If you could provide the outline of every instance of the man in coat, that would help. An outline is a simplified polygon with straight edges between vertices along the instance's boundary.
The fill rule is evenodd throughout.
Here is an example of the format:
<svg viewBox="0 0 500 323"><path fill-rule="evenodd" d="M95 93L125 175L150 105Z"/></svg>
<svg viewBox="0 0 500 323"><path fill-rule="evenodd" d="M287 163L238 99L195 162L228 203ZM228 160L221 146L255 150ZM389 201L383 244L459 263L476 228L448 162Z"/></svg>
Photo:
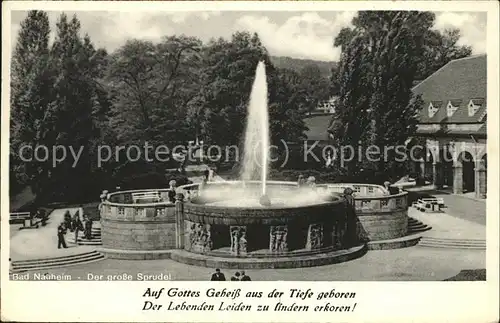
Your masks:
<svg viewBox="0 0 500 323"><path fill-rule="evenodd" d="M217 268L214 274L212 274L211 281L225 281L226 279L224 274L219 271L221 270Z"/></svg>
<svg viewBox="0 0 500 323"><path fill-rule="evenodd" d="M246 275L245 271L241 271L241 279L239 280L244 281L251 281L251 278L247 275Z"/></svg>
<svg viewBox="0 0 500 323"><path fill-rule="evenodd" d="M67 248L67 247L64 236L66 232L66 227L65 229L64 223L60 223L60 224L57 229L58 229L57 233L58 239L58 249L62 248L60 247L62 246L63 248Z"/></svg>

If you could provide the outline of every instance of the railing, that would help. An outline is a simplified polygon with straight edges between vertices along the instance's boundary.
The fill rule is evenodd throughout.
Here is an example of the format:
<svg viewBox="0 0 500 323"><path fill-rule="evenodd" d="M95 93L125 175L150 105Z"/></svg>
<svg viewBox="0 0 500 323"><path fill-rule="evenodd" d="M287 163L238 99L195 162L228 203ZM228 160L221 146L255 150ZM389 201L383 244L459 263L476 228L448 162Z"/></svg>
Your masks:
<svg viewBox="0 0 500 323"><path fill-rule="evenodd" d="M343 193L345 189L349 188L353 190L353 197L364 196L375 196L388 195L388 191L382 186L370 184L345 183L336 183L334 184L321 184L316 187L326 187L329 191L339 193Z"/></svg>
<svg viewBox="0 0 500 323"><path fill-rule="evenodd" d="M343 193L346 188L352 188L354 197L369 196L371 197L386 196L390 193L382 186L370 184L344 183L336 183L334 184L319 184L315 186L320 189L326 189L332 192L339 193ZM200 184L190 184L181 186L177 189L179 193L188 194L192 195L196 191L198 190ZM283 188L296 187L298 183L283 181L270 181L267 183ZM226 181L224 182L210 182L206 185L241 185L242 181ZM248 181L247 183L251 185L252 184L261 183L258 181Z"/></svg>
<svg viewBox="0 0 500 323"><path fill-rule="evenodd" d="M103 202L101 210L101 219L105 220L128 221L157 221L174 220L175 216L175 205L169 202L167 203L132 204L122 204Z"/></svg>

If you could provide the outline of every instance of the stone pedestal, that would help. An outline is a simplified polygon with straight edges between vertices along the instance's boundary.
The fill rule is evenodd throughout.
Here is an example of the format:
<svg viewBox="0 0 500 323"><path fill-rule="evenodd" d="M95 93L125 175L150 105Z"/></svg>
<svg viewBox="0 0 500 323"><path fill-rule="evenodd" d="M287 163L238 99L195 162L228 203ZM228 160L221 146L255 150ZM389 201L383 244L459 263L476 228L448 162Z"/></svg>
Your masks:
<svg viewBox="0 0 500 323"><path fill-rule="evenodd" d="M184 200L183 202L184 197L183 194L179 194L176 196L175 213L175 218L176 224L175 226L176 230L175 235L176 233L176 248L179 249L183 249L184 247Z"/></svg>
<svg viewBox="0 0 500 323"><path fill-rule="evenodd" d="M306 249L311 250L322 248L324 240L323 231L323 225L321 224L313 224L309 225L307 236Z"/></svg>
<svg viewBox="0 0 500 323"><path fill-rule="evenodd" d="M211 236L210 225L208 224L189 222L191 221L184 221L185 225L185 249L197 253L203 253L208 252L212 250L212 241Z"/></svg>
<svg viewBox="0 0 500 323"><path fill-rule="evenodd" d="M459 166L455 166L453 169L453 193L456 194L462 194L463 192L463 169L461 165Z"/></svg>
<svg viewBox="0 0 500 323"><path fill-rule="evenodd" d="M477 182L475 191L476 193L476 197L479 198L486 198L487 188L487 173L486 168L481 163L475 170L475 174L476 182Z"/></svg>
<svg viewBox="0 0 500 323"><path fill-rule="evenodd" d="M285 224L280 226L271 226L270 229L270 241L269 250L272 252L284 252L288 251L288 228Z"/></svg>
<svg viewBox="0 0 500 323"><path fill-rule="evenodd" d="M246 233L247 229L246 226L230 226L231 247L230 250L233 255L237 255L244 254L247 252L247 240Z"/></svg>

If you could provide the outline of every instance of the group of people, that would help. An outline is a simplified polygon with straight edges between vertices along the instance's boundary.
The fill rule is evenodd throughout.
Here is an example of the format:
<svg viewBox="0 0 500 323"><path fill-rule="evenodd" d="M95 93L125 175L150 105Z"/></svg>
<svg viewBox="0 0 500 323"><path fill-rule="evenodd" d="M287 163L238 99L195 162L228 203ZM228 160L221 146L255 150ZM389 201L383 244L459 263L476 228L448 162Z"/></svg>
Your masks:
<svg viewBox="0 0 500 323"><path fill-rule="evenodd" d="M64 220L59 225L57 229L58 243L58 249L62 248L68 248L65 240L65 236L68 230L73 233L74 231L74 240L76 244L78 240L79 231L83 231L85 239L91 240L92 236L92 219L86 215L83 215L83 221L81 220L80 211L83 208L78 209L72 217L68 209L64 215Z"/></svg>
<svg viewBox="0 0 500 323"><path fill-rule="evenodd" d="M38 209L35 211L30 212L30 217L32 221L35 218L39 218L42 226L45 226L48 219L48 217L46 211L43 209Z"/></svg>
<svg viewBox="0 0 500 323"><path fill-rule="evenodd" d="M298 187L304 187L315 188L316 186L316 180L314 176L310 176L306 179L303 175L299 175L298 178L297 183Z"/></svg>
<svg viewBox="0 0 500 323"><path fill-rule="evenodd" d="M239 271L241 272L237 272L231 277L230 281L251 281L251 278L247 275L246 275L245 271ZM217 268L211 277L211 281L226 281L225 275Z"/></svg>

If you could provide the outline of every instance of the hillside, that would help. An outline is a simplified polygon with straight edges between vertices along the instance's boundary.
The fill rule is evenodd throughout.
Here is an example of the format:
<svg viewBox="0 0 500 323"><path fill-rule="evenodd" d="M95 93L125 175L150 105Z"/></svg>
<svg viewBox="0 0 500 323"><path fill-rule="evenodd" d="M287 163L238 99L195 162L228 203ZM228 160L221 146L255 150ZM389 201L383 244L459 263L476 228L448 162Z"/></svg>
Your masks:
<svg viewBox="0 0 500 323"><path fill-rule="evenodd" d="M298 72L303 68L309 64L316 64L322 72L323 77L330 77L331 73L331 69L337 67L337 62L318 61L314 60L306 59L298 59L289 57L281 56L271 56L271 61L275 67L280 68L286 68L294 70Z"/></svg>

